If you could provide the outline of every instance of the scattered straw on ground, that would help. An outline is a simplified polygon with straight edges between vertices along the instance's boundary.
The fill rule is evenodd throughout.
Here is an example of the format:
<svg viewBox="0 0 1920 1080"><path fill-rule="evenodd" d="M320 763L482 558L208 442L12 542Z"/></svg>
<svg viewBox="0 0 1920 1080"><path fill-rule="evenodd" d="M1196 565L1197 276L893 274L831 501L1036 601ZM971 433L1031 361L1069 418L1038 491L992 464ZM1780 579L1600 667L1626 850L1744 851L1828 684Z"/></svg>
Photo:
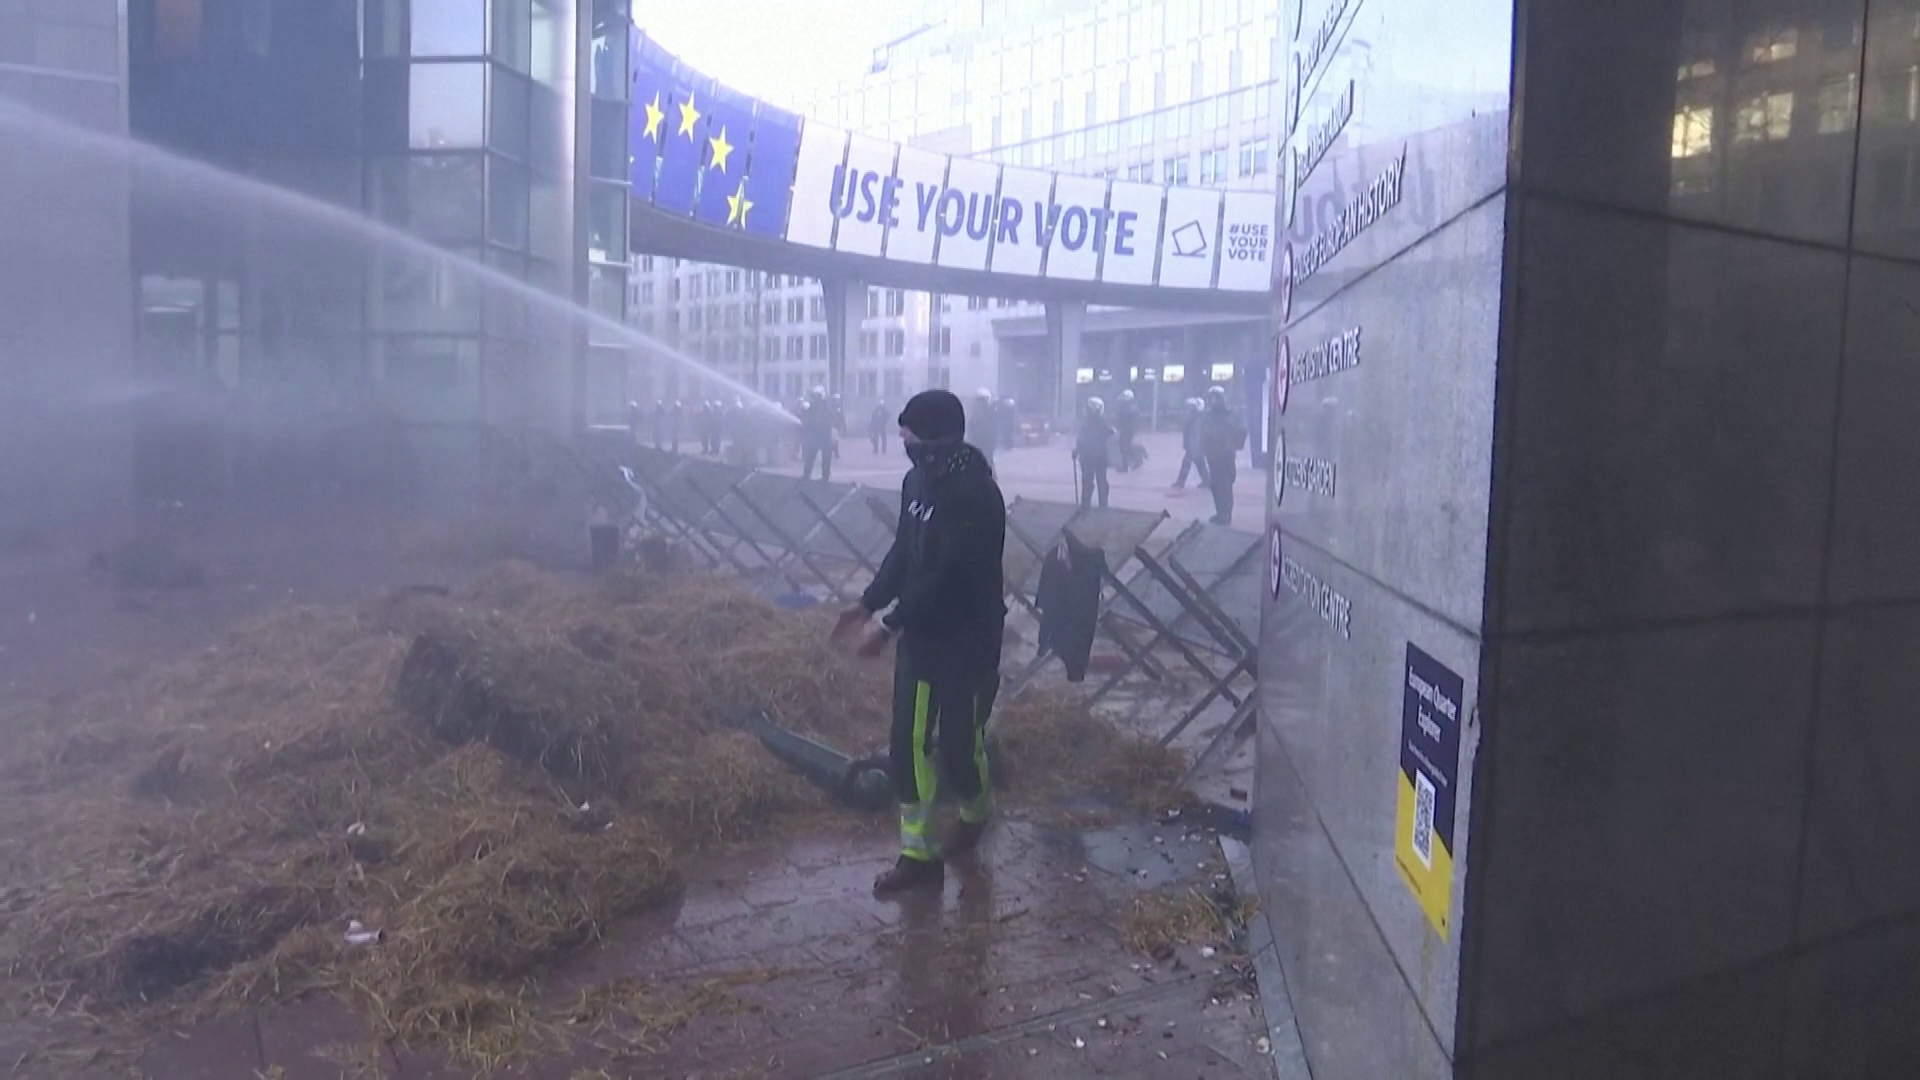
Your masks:
<svg viewBox="0 0 1920 1080"><path fill-rule="evenodd" d="M704 849L798 825L832 807L725 718L747 705L764 706L776 721L854 751L883 741L890 682L886 666L854 662L827 642L830 612L783 612L725 580L621 575L577 585L521 564L502 564L460 591L406 590L355 609L287 608L234 633L223 644L134 686L51 705L1 750L0 939L19 1010L45 1016L97 1015L129 1021L333 991L364 1007L379 1036L444 1048L486 1066L556 1045L582 1026L580 1016L542 1003L537 977L624 918L671 896L679 864ZM1008 708L996 725L1022 801L1104 790L1151 809L1174 798L1177 762L1130 739L1065 698L1036 695ZM625 999L600 1005L645 1043L688 1008L721 1007L724 988L633 988ZM349 942L350 920L379 941Z"/></svg>
<svg viewBox="0 0 1920 1080"><path fill-rule="evenodd" d="M1146 893L1136 897L1123 917L1121 931L1126 944L1136 952L1161 960L1171 957L1177 948L1188 945L1211 946L1226 950L1239 950L1247 923L1256 910L1253 899L1238 897L1230 888L1208 891L1187 885L1174 891Z"/></svg>

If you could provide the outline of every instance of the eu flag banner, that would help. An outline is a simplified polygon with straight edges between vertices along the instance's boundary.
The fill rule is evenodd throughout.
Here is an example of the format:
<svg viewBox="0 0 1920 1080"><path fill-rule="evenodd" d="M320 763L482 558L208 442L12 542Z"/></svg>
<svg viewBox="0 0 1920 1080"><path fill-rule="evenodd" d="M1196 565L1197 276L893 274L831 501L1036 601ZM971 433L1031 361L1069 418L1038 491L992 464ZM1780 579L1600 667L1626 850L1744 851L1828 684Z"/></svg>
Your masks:
<svg viewBox="0 0 1920 1080"><path fill-rule="evenodd" d="M672 72L663 132L662 155L654 196L654 204L664 210L690 215L695 207L700 174L707 158L707 112L712 103L714 82L682 64L676 63Z"/></svg>
<svg viewBox="0 0 1920 1080"><path fill-rule="evenodd" d="M706 107L704 159L700 175L696 219L710 225L739 228L747 211L745 185L754 126L754 99L717 85Z"/></svg>
<svg viewBox="0 0 1920 1080"><path fill-rule="evenodd" d="M636 29L632 37L632 56L630 107L630 180L633 198L650 202L654 195L659 157L663 138L668 129L666 124L672 60L653 43Z"/></svg>
<svg viewBox="0 0 1920 1080"><path fill-rule="evenodd" d="M798 116L762 103L758 109L743 194L746 201L738 226L753 234L772 237L783 237L790 206L801 137L801 121Z"/></svg>

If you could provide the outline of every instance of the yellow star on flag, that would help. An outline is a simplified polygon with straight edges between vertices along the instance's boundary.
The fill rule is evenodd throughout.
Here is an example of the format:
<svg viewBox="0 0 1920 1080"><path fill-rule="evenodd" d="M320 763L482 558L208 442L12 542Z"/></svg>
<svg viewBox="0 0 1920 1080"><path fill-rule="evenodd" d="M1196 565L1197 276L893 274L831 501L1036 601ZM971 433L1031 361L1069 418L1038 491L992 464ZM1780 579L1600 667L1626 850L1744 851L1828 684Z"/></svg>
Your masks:
<svg viewBox="0 0 1920 1080"><path fill-rule="evenodd" d="M644 108L646 119L645 136L657 141L660 135L660 127L665 115L660 105L660 95L657 91L651 102L647 103Z"/></svg>
<svg viewBox="0 0 1920 1080"><path fill-rule="evenodd" d="M687 100L678 106L680 115L678 134L687 136L690 140L694 138L693 129L701 115L697 110L692 94Z"/></svg>
<svg viewBox="0 0 1920 1080"><path fill-rule="evenodd" d="M745 227L748 213L754 205L745 195L746 179L743 177L735 194L728 197L729 214L727 223L729 227L736 226Z"/></svg>
<svg viewBox="0 0 1920 1080"><path fill-rule="evenodd" d="M724 125L718 135L709 139L712 156L712 167L716 168L725 173L727 166L727 159L735 147L727 141Z"/></svg>

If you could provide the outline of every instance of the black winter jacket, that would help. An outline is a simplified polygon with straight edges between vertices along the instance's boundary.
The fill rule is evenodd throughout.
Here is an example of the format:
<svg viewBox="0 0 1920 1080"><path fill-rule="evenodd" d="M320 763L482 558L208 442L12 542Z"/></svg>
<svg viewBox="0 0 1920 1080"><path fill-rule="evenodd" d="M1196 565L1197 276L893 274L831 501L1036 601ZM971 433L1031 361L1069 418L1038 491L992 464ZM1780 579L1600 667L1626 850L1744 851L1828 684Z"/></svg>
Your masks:
<svg viewBox="0 0 1920 1080"><path fill-rule="evenodd" d="M900 514L894 542L861 600L866 609L877 612L894 603L882 622L902 634L907 645L922 653L925 646L954 646L957 652L975 656L975 646L997 657L1006 617L1002 560L1006 533L1006 510L1003 496L984 454L969 444L958 442L941 445L921 443L909 449L916 461L902 485Z"/></svg>

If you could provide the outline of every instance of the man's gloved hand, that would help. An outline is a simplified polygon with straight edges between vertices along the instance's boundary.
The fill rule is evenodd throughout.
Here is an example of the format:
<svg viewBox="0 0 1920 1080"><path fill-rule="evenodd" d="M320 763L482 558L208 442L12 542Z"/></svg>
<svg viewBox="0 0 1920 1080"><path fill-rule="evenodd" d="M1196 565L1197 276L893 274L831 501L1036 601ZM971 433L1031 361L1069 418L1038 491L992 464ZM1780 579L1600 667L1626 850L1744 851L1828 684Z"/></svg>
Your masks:
<svg viewBox="0 0 1920 1080"><path fill-rule="evenodd" d="M863 605L855 604L841 611L831 634L831 640L838 641L847 640L864 624L871 620L872 614Z"/></svg>
<svg viewBox="0 0 1920 1080"><path fill-rule="evenodd" d="M856 649L856 655L865 658L874 658L881 654L893 637L893 632L883 625L876 623L869 628L865 636Z"/></svg>

